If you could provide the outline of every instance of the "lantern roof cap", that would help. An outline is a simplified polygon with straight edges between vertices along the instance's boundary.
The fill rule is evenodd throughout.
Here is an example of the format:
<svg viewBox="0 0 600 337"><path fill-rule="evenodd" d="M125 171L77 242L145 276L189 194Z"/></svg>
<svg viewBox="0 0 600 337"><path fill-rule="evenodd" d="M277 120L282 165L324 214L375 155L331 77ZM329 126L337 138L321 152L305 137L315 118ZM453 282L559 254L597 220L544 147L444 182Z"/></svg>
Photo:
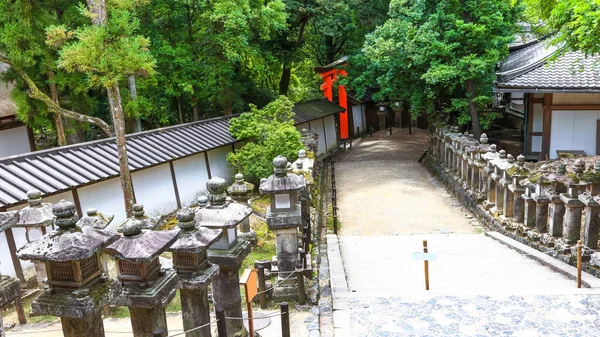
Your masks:
<svg viewBox="0 0 600 337"><path fill-rule="evenodd" d="M102 213L97 211L97 209L93 208L89 208L86 213L77 223L78 226L83 227L90 226L94 228L103 229L107 227L111 223L114 218L114 215L109 215L107 216Z"/></svg>
<svg viewBox="0 0 600 337"><path fill-rule="evenodd" d="M121 260L144 263L149 262L162 253L177 240L180 230L176 229L167 231L142 230L141 225L139 221L134 221L127 225L123 230L124 235L120 237L103 251L106 253L112 255Z"/></svg>
<svg viewBox="0 0 600 337"><path fill-rule="evenodd" d="M19 211L19 219L14 225L14 227L44 227L52 225L55 218L55 216L52 210L53 205L49 203L42 203L41 192L37 190L31 190L27 192L28 205Z"/></svg>
<svg viewBox="0 0 600 337"><path fill-rule="evenodd" d="M53 207L53 211L56 216L54 224L60 228L52 232L35 241L28 243L18 250L17 254L20 259L27 260L51 261L60 262L82 260L90 257L95 254L100 250L118 239L118 234L110 230L87 227L81 228L76 226L76 222L78 218L75 212L75 205L68 201L62 200Z"/></svg>

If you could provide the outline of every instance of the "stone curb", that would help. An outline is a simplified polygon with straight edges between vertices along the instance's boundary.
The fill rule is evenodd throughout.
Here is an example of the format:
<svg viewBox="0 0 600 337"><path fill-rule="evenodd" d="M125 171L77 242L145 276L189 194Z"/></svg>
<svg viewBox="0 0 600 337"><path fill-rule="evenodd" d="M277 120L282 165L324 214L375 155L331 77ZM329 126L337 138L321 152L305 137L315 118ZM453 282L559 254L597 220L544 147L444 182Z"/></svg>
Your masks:
<svg viewBox="0 0 600 337"><path fill-rule="evenodd" d="M326 235L327 245L327 255L329 263L331 294L332 322L334 336L350 336L350 314L348 310L348 304L347 299L344 295L348 293L346 274L344 269L337 235L331 234Z"/></svg>
<svg viewBox="0 0 600 337"><path fill-rule="evenodd" d="M434 178L448 189L458 200L467 209L490 231L492 231L532 249L543 255L549 256L549 260L560 262L573 267L575 263L571 261L569 256L563 255L547 255L553 250L534 242L530 242L525 238L508 231L482 207L472 195L471 191L464 187L459 181L448 175L440 165L434 162L427 151L420 162ZM596 278L600 278L600 269L590 267L588 263L584 263L582 268L588 275ZM595 287L588 279L587 285ZM538 260L538 262L545 264L542 260ZM551 268L554 266L547 265Z"/></svg>
<svg viewBox="0 0 600 337"><path fill-rule="evenodd" d="M494 239L505 245L506 245L520 253L528 255L532 259L569 278L575 280L577 276L577 269L574 267L552 257L526 245L508 237L498 232L486 232L485 235ZM600 288L600 280L593 276L585 272L582 272L582 286L589 288Z"/></svg>

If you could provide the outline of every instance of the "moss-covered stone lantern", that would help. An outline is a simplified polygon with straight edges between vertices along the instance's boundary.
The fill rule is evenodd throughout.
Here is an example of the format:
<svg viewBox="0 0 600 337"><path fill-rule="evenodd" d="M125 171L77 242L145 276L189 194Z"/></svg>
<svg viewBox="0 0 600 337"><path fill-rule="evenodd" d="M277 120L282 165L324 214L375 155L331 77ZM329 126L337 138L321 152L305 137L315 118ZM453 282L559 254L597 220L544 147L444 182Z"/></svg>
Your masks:
<svg viewBox="0 0 600 337"><path fill-rule="evenodd" d="M61 317L64 337L78 337L82 336L97 337L104 337L104 331L101 313L102 308L111 302L121 291L121 284L102 275L99 255L101 250L119 238L115 232L108 230L102 230L89 227L79 228L76 224L78 217L76 213L75 206L72 202L62 200L51 208L55 216L54 225L58 227L55 231L23 246L17 253L22 260L38 260L45 263L48 276L48 290L36 298L32 304L32 313L42 315L49 315Z"/></svg>
<svg viewBox="0 0 600 337"><path fill-rule="evenodd" d="M117 262L118 279L123 284L123 293L113 301L113 305L129 307L133 334L137 337L152 337L154 329L163 329L166 333L167 329L165 308L175 295L175 290L177 282L176 273L172 270L164 271L161 266L158 256L177 240L179 229L163 231L142 230L143 222L136 220L126 223L122 228L122 236L104 250L108 254L114 256Z"/></svg>
<svg viewBox="0 0 600 337"><path fill-rule="evenodd" d="M240 203L244 205L248 205L248 201L251 195L255 185L244 181L244 177L241 173L235 174L235 182L231 186L227 187L227 192L233 200ZM250 217L244 219L240 225L240 230L238 234L239 238L247 240L255 244L256 242L256 234L250 227Z"/></svg>
<svg viewBox="0 0 600 337"><path fill-rule="evenodd" d="M28 206L18 211L19 213L19 219L12 227L25 228L25 235L28 242L33 240L46 234L46 227L52 226L54 221L55 217L52 211L52 203L42 203L41 192L37 190L31 190L27 192ZM32 261L34 264L39 288L43 290L47 277L44 263L37 261ZM32 231L34 233L33 238L31 235Z"/></svg>
<svg viewBox="0 0 600 337"><path fill-rule="evenodd" d="M273 160L274 174L263 180L260 185L260 193L271 195L271 203L267 210L267 224L270 230L274 231L276 235L276 249L277 253L276 268L280 281L287 279L296 268L299 262L298 233L298 228L302 226L302 213L299 196L306 188L306 182L304 177L294 174L288 174L286 170L287 160L284 156L278 156ZM297 296L297 289L296 278L291 278L274 289L274 297L283 299Z"/></svg>
<svg viewBox="0 0 600 337"><path fill-rule="evenodd" d="M207 290L208 286L219 273L219 266L211 264L208 260L207 249L222 236L222 229L210 229L196 226L195 212L187 207L177 213L178 226L181 230L179 239L167 249L173 254L173 267L179 275L178 287L180 294L184 330L187 331L206 324L210 322L210 313ZM211 327L207 326L187 333L185 337L211 337Z"/></svg>
<svg viewBox="0 0 600 337"><path fill-rule="evenodd" d="M84 227L88 226L99 229L104 229L111 223L114 218L114 215L106 215L100 212L94 208L88 208L86 214L77 222L77 226Z"/></svg>
<svg viewBox="0 0 600 337"><path fill-rule="evenodd" d="M156 219L149 216L145 215L144 206L138 203L132 206L132 216L126 219L124 223L118 228L120 233L124 227L129 223L135 221L140 221L142 224L142 229L155 229L157 223Z"/></svg>
<svg viewBox="0 0 600 337"><path fill-rule="evenodd" d="M238 318L227 320L227 328L228 334L233 336L237 335L244 337L247 333L242 320L241 300L239 282L239 269L244 258L249 254L251 247L250 242L237 239L237 226L250 216L252 210L249 206L238 203L234 203L226 201L226 181L218 177L213 177L205 184L209 193L208 197L203 196L198 199L198 206L195 217L196 225L212 229L220 229L224 232L216 242L211 245L208 251L209 262L219 266L220 272L213 281L212 286L215 307L224 310L226 316Z"/></svg>

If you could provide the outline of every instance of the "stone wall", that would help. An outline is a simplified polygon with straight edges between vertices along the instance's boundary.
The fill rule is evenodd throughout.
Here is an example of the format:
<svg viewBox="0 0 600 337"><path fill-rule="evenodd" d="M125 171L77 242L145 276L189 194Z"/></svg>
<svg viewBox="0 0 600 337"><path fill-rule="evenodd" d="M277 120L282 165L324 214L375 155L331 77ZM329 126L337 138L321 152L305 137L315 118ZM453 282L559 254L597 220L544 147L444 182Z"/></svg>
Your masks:
<svg viewBox="0 0 600 337"><path fill-rule="evenodd" d="M490 230L496 231L571 265L576 266L576 249L579 239L583 242L584 259L583 270L600 278L600 256L597 252L600 227L600 205L595 201L600 199L600 161L590 168L589 164L600 158L568 159L543 163L525 163L523 156L514 157L501 150L496 152L496 145L487 144L487 137L484 133L478 142L472 135L458 133L453 127L439 127L431 135L431 145L419 162L451 191L464 206L474 214L480 222Z"/></svg>

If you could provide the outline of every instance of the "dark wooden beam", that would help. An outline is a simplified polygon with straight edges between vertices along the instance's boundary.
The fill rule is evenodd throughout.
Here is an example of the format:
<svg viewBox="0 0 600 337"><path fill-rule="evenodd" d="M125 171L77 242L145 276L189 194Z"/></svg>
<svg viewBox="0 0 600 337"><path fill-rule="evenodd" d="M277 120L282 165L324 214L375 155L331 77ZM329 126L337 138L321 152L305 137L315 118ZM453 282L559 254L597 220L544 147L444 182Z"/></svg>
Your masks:
<svg viewBox="0 0 600 337"><path fill-rule="evenodd" d="M212 177L210 166L210 164L207 151L204 152L205 161L206 169L207 167L208 178L211 179Z"/></svg>
<svg viewBox="0 0 600 337"><path fill-rule="evenodd" d="M543 125L542 153L542 160L548 160L550 153L551 127L552 121L552 104L553 94L549 93L544 94Z"/></svg>
<svg viewBox="0 0 600 337"><path fill-rule="evenodd" d="M27 125L27 130L29 145L31 153L36 151L36 147L34 133L32 129L28 126Z"/></svg>
<svg viewBox="0 0 600 337"><path fill-rule="evenodd" d="M178 209L181 208L181 203L178 189L176 177L174 168L173 161L169 161L169 165L174 189L176 200L177 205Z"/></svg>
<svg viewBox="0 0 600 337"><path fill-rule="evenodd" d="M73 200L80 217L83 217L85 214L83 212L80 201L77 189L75 188L74 188L70 191L72 192Z"/></svg>
<svg viewBox="0 0 600 337"><path fill-rule="evenodd" d="M9 250L14 267L15 273L17 277L21 282L26 282L25 278L20 261L16 254L17 249L12 230L12 228L5 229L5 233L7 240Z"/></svg>
<svg viewBox="0 0 600 337"><path fill-rule="evenodd" d="M323 135L325 147L325 152L326 152L328 148L327 143L326 128L324 120L324 118L321 118L322 121L324 134Z"/></svg>
<svg viewBox="0 0 600 337"><path fill-rule="evenodd" d="M600 104L593 104L571 105L552 105L550 101L550 103L544 102L544 109L549 108L547 109L554 110L600 110ZM545 94L548 95L553 95L551 94Z"/></svg>

